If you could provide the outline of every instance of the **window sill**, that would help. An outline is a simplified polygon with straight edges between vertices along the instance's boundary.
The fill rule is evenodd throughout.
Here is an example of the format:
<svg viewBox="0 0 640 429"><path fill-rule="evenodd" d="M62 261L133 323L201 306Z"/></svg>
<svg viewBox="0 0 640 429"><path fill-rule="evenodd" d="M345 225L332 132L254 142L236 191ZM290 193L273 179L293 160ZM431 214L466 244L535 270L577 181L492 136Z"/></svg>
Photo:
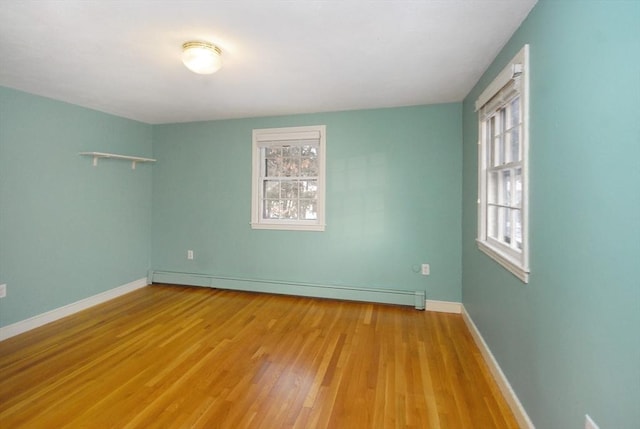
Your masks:
<svg viewBox="0 0 640 429"><path fill-rule="evenodd" d="M253 223L252 221L251 226L252 229L279 230L302 231L319 231L321 232L325 230L325 224L312 224L306 225L300 224L272 223L274 224L258 223Z"/></svg>
<svg viewBox="0 0 640 429"><path fill-rule="evenodd" d="M478 240L476 240L479 249L521 280L521 281L528 284L529 278L529 270L521 266L519 262L508 257L498 250L492 247L485 242Z"/></svg>

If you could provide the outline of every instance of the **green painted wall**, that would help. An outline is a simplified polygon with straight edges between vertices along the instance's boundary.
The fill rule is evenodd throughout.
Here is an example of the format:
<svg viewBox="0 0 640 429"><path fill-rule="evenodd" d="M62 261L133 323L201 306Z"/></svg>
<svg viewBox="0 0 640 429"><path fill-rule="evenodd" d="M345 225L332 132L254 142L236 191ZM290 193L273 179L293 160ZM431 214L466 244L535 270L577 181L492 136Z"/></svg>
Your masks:
<svg viewBox="0 0 640 429"><path fill-rule="evenodd" d="M638 428L640 417L640 279L636 271L640 262L640 24L640 1L540 1L464 102L463 197L463 301L537 428L545 429L584 428L584 414L589 413L602 428ZM531 169L531 281L526 286L476 249L477 149L477 127L473 104L481 91L526 42L531 45L531 128L530 141Z"/></svg>
<svg viewBox="0 0 640 429"><path fill-rule="evenodd" d="M101 161L96 169L91 164L91 159L77 155L82 151L101 151L146 156L151 156L151 126L52 100L0 87L0 282L8 285L8 296L0 300L0 326L11 324L130 282L145 277L149 266L150 250L151 166L141 164L132 172L129 162Z"/></svg>
<svg viewBox="0 0 640 429"><path fill-rule="evenodd" d="M406 290L426 290L428 299L461 301L460 231L461 213L461 103L444 105L206 122L153 126L153 151L158 161L153 170L152 265L155 270L237 277L258 281L263 280ZM251 189L251 134L253 128L327 124L327 227L325 232L251 230L250 225ZM431 263L431 277L418 274L418 264ZM195 260L186 260L187 249L195 250Z"/></svg>

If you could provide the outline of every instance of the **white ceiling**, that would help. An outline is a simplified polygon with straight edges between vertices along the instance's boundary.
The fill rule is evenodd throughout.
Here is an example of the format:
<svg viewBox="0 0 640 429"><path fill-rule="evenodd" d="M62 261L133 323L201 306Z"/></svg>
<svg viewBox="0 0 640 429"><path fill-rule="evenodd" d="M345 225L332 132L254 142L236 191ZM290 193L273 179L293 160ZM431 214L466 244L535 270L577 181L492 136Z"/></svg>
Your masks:
<svg viewBox="0 0 640 429"><path fill-rule="evenodd" d="M462 100L535 4L535 0L345 0L179 1L157 0L0 0L0 85L64 101L148 123L164 123L455 102ZM207 40L222 48L224 67L214 75L196 75L186 69L180 61L182 43L189 40Z"/></svg>

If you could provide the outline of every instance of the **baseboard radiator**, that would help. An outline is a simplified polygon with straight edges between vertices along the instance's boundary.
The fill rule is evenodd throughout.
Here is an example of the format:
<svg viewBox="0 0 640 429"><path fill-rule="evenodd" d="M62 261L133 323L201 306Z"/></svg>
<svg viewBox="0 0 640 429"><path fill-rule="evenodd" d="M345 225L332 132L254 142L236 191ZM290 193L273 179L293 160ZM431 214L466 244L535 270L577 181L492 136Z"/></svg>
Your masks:
<svg viewBox="0 0 640 429"><path fill-rule="evenodd" d="M418 310L425 310L425 291L396 290L390 289L367 288L351 286L331 285L256 279L187 273L164 271L150 271L149 278L153 283L162 283L245 291L325 298L404 305L412 306Z"/></svg>

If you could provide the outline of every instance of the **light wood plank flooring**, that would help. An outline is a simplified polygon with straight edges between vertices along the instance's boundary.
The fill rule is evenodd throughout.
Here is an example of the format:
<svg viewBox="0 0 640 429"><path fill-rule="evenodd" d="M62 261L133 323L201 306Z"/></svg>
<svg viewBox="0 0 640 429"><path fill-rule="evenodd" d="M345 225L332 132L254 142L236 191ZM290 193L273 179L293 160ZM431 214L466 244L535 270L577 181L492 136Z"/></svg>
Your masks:
<svg viewBox="0 0 640 429"><path fill-rule="evenodd" d="M416 311L412 308L164 285L153 285L0 343L0 428L274 428L443 428L462 429L517 428L515 420L488 371L460 315Z"/></svg>

